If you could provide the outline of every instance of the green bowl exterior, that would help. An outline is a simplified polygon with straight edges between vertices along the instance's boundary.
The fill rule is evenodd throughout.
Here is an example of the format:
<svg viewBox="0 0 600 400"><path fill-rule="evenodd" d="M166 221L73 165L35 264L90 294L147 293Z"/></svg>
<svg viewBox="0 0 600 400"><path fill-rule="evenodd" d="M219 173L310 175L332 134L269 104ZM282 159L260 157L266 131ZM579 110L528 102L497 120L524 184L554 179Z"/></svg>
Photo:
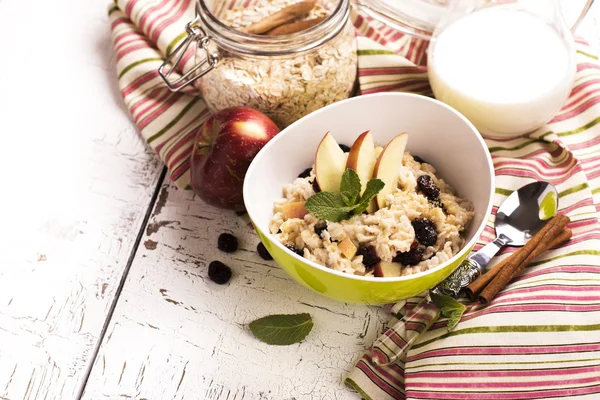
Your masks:
<svg viewBox="0 0 600 400"><path fill-rule="evenodd" d="M354 279L327 272L316 268L292 256L270 241L255 225L255 229L259 237L275 261L295 280L304 286L328 297L342 302L373 305L390 303L412 297L432 288L448 276L455 270L470 251L462 252L463 256L433 272L407 280L394 282L382 281L370 281Z"/></svg>

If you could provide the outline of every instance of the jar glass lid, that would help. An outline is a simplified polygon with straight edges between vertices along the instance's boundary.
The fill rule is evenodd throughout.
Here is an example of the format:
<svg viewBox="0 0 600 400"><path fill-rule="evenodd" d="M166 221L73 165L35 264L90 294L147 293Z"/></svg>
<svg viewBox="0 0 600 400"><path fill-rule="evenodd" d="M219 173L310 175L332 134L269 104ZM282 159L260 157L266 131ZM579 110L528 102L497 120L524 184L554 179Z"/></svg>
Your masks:
<svg viewBox="0 0 600 400"><path fill-rule="evenodd" d="M364 12L368 15L402 32L424 39L430 39L435 28L442 16L445 12L450 0L356 0L356 5Z"/></svg>

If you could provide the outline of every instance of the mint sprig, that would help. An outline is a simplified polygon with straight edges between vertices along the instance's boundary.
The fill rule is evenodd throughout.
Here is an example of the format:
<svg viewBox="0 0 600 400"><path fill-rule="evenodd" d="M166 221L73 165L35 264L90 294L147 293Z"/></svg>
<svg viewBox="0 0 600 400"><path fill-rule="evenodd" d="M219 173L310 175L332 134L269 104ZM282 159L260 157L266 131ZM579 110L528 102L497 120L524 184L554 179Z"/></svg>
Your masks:
<svg viewBox="0 0 600 400"><path fill-rule="evenodd" d="M310 314L306 313L300 314L279 314L266 316L254 321L249 324L250 329L254 336L263 342L273 345L288 345L300 342L309 334L313 326L313 322Z"/></svg>
<svg viewBox="0 0 600 400"><path fill-rule="evenodd" d="M448 322L447 329L450 333L456 326L462 317L466 309L466 306L450 296L433 292L430 292L430 296L433 302L440 310L441 315L448 318Z"/></svg>
<svg viewBox="0 0 600 400"><path fill-rule="evenodd" d="M349 218L354 215L358 215L365 211L368 207L370 202L379 192L385 186L384 182L379 179L372 179L367 183L364 194L361 197L360 193L362 186L358 175L353 169L347 169L342 176L339 194L330 192L320 192L315 194L308 199L305 204L305 208L314 216L321 219L333 222L338 222Z"/></svg>
<svg viewBox="0 0 600 400"><path fill-rule="evenodd" d="M354 170L348 169L342 176L340 187L340 195L347 207L348 206L353 206L359 202L360 198L361 184L360 179L358 175Z"/></svg>

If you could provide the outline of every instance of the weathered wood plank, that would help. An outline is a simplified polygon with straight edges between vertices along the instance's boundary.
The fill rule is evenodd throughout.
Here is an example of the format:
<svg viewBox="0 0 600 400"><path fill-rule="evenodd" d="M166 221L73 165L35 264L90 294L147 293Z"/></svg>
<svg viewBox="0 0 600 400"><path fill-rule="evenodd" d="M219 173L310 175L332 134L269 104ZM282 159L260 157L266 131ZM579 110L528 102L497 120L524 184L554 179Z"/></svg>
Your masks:
<svg viewBox="0 0 600 400"><path fill-rule="evenodd" d="M332 399L355 398L351 393L343 388L342 379L366 345L372 342L387 316L380 308L344 304L329 300L302 287L289 278L275 263L263 261L255 251L258 239L245 218L208 206L188 192L164 185L160 196L164 202L157 204L130 272L84 393L84 399L125 397L175 399L192 398L216 400L235 399ZM260 342L250 334L247 323L266 314L309 312L315 321L314 329L303 343L289 346L271 346ZM216 258L232 266L235 274L229 284L220 287L207 278L207 264ZM240 239L240 248L236 253L226 254L216 249L216 237L223 232L234 233Z"/></svg>
<svg viewBox="0 0 600 400"><path fill-rule="evenodd" d="M0 2L0 47L3 55L0 64L0 130L2 137L3 186L1 191L2 227L0 234L0 399L76 399L93 357L99 337L129 256L160 176L161 164L138 138L118 95L106 14L107 0L57 2L4 0Z"/></svg>

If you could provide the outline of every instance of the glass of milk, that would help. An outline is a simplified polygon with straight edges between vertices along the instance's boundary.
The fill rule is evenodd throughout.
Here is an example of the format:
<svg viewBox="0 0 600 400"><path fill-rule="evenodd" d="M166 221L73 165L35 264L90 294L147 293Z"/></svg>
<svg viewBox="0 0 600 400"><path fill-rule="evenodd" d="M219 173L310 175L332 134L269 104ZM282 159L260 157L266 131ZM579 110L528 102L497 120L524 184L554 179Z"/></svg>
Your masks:
<svg viewBox="0 0 600 400"><path fill-rule="evenodd" d="M564 104L572 88L576 69L574 40L570 30L565 23L557 0L454 0L448 12L436 28L431 41L428 53L429 78L435 97L458 110L470 120L484 135L494 137L508 137L521 135L536 130L552 119Z"/></svg>

